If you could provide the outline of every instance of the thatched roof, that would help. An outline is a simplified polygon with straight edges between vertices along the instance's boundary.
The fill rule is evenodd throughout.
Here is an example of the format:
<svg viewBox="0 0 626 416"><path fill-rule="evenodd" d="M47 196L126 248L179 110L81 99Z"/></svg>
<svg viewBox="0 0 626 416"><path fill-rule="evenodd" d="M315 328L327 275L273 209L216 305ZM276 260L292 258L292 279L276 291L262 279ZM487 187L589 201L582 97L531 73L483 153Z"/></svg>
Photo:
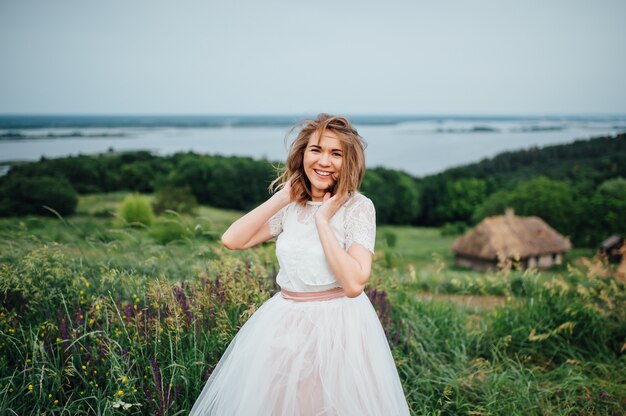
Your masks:
<svg viewBox="0 0 626 416"><path fill-rule="evenodd" d="M571 242L538 217L518 217L509 212L505 215L490 217L485 219L453 243L452 250L458 254L470 257L488 259L495 259L500 252L508 257L517 255L521 258L556 253L561 253L571 249Z"/></svg>

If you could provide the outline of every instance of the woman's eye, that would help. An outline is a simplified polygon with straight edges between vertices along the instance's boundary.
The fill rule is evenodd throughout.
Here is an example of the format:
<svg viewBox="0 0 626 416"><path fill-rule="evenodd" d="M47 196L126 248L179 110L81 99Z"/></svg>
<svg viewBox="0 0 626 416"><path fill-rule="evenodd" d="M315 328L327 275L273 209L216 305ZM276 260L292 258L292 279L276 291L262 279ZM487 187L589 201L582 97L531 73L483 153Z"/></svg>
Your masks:
<svg viewBox="0 0 626 416"><path fill-rule="evenodd" d="M341 157L343 155L340 153L336 152L332 154L334 155L333 156L337 157Z"/></svg>

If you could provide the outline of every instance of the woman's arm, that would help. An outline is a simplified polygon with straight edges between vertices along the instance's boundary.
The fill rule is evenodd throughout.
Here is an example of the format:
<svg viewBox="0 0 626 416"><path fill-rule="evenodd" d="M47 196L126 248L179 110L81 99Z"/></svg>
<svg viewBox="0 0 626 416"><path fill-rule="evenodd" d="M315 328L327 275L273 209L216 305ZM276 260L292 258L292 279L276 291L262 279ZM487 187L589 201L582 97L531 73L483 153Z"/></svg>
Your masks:
<svg viewBox="0 0 626 416"><path fill-rule="evenodd" d="M281 209L290 203L290 186L286 185L266 201L234 222L221 237L222 244L227 248L233 250L239 250L249 248L272 238L269 226L267 222L271 217Z"/></svg>
<svg viewBox="0 0 626 416"><path fill-rule="evenodd" d="M316 224L321 243L327 260L332 271L336 278L343 288L348 297L355 297L361 294L370 275L373 255L368 249L359 244L352 244L346 253L342 247L335 235L330 225L330 220L345 201L337 201L335 196L332 197L327 193L324 198L324 202L316 214Z"/></svg>

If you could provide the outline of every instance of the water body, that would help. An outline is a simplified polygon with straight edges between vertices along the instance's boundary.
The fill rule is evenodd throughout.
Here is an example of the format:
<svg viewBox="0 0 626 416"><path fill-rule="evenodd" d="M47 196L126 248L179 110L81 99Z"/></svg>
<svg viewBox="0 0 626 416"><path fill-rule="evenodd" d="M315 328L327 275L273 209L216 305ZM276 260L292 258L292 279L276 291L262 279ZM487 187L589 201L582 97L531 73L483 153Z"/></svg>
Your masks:
<svg viewBox="0 0 626 416"><path fill-rule="evenodd" d="M0 163L19 160L31 160L81 154L94 154L110 151L147 150L159 155L190 151L208 154L247 156L283 162L287 154L285 136L292 124L303 117L295 116L0 116ZM403 170L417 177L439 172L447 168L481 160L504 151L571 142L575 140L626 132L626 115L610 116L520 117L426 116L356 116L350 117L367 144L366 158L369 167L382 166Z"/></svg>

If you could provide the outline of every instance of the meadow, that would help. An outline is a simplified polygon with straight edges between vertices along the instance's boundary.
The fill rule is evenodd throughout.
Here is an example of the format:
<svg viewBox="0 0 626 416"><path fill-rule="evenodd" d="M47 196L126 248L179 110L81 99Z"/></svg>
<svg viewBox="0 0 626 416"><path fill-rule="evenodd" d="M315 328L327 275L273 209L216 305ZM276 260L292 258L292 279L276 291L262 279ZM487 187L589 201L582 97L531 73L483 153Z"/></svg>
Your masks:
<svg viewBox="0 0 626 416"><path fill-rule="evenodd" d="M279 291L274 281L277 271L273 242L242 252L227 251L217 243L220 235L241 213L201 206L192 216L166 212L149 225L129 224L114 214L127 193L82 195L75 216L0 218L0 415L124 415L185 415L234 334L264 301ZM449 248L455 236L442 236L438 228L383 226L378 228L374 272L366 289L387 334L413 415L626 415L626 287L614 277L614 266L594 256L594 249L577 249L568 254L565 265L547 272L519 271L513 263L496 273L480 273L454 267Z"/></svg>

